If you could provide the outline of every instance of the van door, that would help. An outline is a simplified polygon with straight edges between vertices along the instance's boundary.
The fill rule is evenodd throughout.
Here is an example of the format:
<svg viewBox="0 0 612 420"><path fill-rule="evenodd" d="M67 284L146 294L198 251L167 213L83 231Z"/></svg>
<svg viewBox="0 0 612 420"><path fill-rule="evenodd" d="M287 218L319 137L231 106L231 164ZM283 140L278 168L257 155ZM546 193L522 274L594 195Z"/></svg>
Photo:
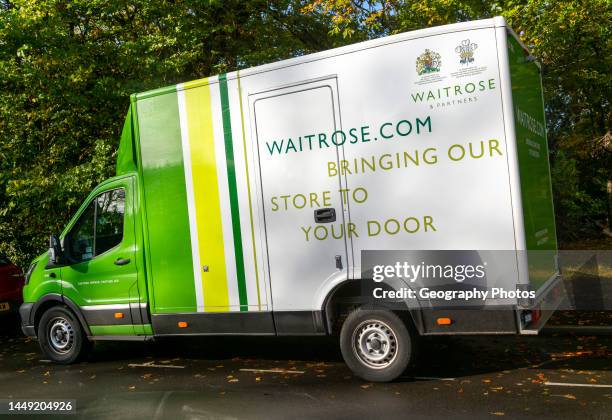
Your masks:
<svg viewBox="0 0 612 420"><path fill-rule="evenodd" d="M141 324L142 320L137 309L140 305L137 278L135 232L133 199L134 195L134 181L132 177L126 177L112 182L106 186L91 199L63 239L64 252L67 265L61 268L63 294L80 307L93 334L134 334L132 324ZM93 326L105 326L101 330Z"/></svg>
<svg viewBox="0 0 612 420"><path fill-rule="evenodd" d="M256 137L260 169L261 198L263 206L272 300L275 314L285 311L307 311L320 310L316 303L325 284L337 277L347 277L347 237L344 223L346 215L341 196L341 179L339 175L328 176L327 169L329 161L337 163L342 150L331 141L334 132L340 129L337 82L335 76L249 96L249 104ZM275 316L277 330L282 333L279 319ZM312 319L312 313L304 313Z"/></svg>

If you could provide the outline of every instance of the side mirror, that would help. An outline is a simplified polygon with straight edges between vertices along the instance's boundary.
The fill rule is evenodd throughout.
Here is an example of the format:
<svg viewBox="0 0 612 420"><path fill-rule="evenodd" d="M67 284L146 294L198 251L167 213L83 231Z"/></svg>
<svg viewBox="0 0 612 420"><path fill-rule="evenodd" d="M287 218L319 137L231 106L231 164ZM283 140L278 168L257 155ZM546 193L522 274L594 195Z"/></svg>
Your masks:
<svg viewBox="0 0 612 420"><path fill-rule="evenodd" d="M60 263L62 255L62 251L60 242L57 236L51 235L49 239L49 248L48 252L49 258L49 265L57 265Z"/></svg>

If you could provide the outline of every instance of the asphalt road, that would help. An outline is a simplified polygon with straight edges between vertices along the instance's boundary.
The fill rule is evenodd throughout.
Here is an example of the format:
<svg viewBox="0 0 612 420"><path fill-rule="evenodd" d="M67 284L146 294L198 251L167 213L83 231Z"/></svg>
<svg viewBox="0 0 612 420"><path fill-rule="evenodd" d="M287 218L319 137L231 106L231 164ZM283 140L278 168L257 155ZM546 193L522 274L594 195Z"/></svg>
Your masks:
<svg viewBox="0 0 612 420"><path fill-rule="evenodd" d="M5 327L0 337L0 398L61 398L76 399L78 416L83 418L142 419L293 418L437 418L441 417L476 418L612 418L612 365L611 336L574 336L437 338L425 341L421 346L418 366L395 383L381 384L367 383L355 378L343 363L334 340L325 338L210 338L176 339L153 343L98 343L87 362L71 366L54 365L42 359L37 342L22 336L2 322Z"/></svg>

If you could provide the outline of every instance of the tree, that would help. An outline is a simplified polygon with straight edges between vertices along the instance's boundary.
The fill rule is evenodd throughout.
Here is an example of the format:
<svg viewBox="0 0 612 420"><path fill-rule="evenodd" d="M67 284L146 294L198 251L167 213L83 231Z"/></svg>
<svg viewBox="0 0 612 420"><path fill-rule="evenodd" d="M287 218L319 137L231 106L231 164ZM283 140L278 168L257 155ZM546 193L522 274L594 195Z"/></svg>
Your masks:
<svg viewBox="0 0 612 420"><path fill-rule="evenodd" d="M0 250L23 266L44 249L49 234L59 232L93 186L113 174L119 134L132 93L333 47L336 41L328 35L329 27L318 15L306 15L300 12L302 3L291 0L255 0L247 2L236 0L211 0L207 2L192 0L162 1L136 0L116 1L94 0L1 0L0 5L0 175Z"/></svg>

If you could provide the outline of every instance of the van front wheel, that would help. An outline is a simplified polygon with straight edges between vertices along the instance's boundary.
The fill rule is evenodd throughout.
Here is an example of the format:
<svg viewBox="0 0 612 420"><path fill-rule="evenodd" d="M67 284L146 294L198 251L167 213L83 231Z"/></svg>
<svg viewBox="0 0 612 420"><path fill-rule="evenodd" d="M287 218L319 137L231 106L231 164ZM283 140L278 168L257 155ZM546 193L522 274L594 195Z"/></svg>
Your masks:
<svg viewBox="0 0 612 420"><path fill-rule="evenodd" d="M38 338L41 349L45 356L56 363L67 364L74 363L86 355L90 348L90 343L87 339L79 322L69 309L64 307L56 306L49 309L42 316L39 323L38 332Z"/></svg>
<svg viewBox="0 0 612 420"><path fill-rule="evenodd" d="M401 375L412 361L414 356L414 338L405 324L397 315L390 311L381 309L369 309L359 308L351 313L343 323L340 335L340 346L344 360L351 370L358 376L368 381L381 382L392 381Z"/></svg>

